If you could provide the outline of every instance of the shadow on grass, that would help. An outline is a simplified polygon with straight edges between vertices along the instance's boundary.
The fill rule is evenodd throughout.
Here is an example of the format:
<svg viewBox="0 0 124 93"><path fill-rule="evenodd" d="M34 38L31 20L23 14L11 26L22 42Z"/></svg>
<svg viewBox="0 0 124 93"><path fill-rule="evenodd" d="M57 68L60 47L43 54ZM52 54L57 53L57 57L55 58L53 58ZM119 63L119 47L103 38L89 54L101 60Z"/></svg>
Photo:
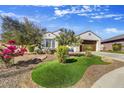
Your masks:
<svg viewBox="0 0 124 93"><path fill-rule="evenodd" d="M70 58L66 60L66 63L72 63L77 62L77 59L73 58Z"/></svg>

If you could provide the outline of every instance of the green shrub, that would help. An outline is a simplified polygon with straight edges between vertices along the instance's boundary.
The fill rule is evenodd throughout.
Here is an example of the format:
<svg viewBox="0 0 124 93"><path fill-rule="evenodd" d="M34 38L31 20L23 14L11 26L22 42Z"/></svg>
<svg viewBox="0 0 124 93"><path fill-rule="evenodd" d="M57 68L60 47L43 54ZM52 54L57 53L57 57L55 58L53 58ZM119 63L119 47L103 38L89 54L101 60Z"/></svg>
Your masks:
<svg viewBox="0 0 124 93"><path fill-rule="evenodd" d="M122 47L122 45L120 44L116 44L116 43L112 45L113 51L121 51Z"/></svg>
<svg viewBox="0 0 124 93"><path fill-rule="evenodd" d="M57 51L54 49L50 49L49 52L49 54L53 54Z"/></svg>
<svg viewBox="0 0 124 93"><path fill-rule="evenodd" d="M59 62L64 63L65 63L68 55L68 47L64 46L59 46L57 49L57 55Z"/></svg>
<svg viewBox="0 0 124 93"><path fill-rule="evenodd" d="M91 57L92 55L91 51L85 51L85 56L87 57Z"/></svg>
<svg viewBox="0 0 124 93"><path fill-rule="evenodd" d="M41 48L37 46L34 48L34 52L38 54L43 54L43 52Z"/></svg>
<svg viewBox="0 0 124 93"><path fill-rule="evenodd" d="M51 49L47 48L49 49L45 48L47 49L42 49L42 52L48 54L54 54L56 51L56 49Z"/></svg>
<svg viewBox="0 0 124 93"><path fill-rule="evenodd" d="M85 51L92 51L93 49L94 48L90 45L85 45L84 48Z"/></svg>
<svg viewBox="0 0 124 93"><path fill-rule="evenodd" d="M78 57L83 56L85 55L81 53L77 53L73 52L74 53L69 53L69 56L77 56Z"/></svg>
<svg viewBox="0 0 124 93"><path fill-rule="evenodd" d="M86 45L84 46L85 52L85 56L87 57L91 57L92 56L92 52L91 52L93 49L94 48L90 45Z"/></svg>
<svg viewBox="0 0 124 93"><path fill-rule="evenodd" d="M29 52L34 52L35 45L30 45L28 46Z"/></svg>

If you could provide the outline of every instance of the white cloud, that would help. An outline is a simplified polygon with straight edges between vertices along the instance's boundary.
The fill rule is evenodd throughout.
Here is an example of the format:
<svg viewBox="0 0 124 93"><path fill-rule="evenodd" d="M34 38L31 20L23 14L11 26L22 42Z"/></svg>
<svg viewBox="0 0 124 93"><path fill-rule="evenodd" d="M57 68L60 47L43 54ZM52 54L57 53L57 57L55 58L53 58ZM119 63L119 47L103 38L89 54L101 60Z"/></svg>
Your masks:
<svg viewBox="0 0 124 93"><path fill-rule="evenodd" d="M93 10L90 6L86 5L84 5L82 9L83 12L91 12Z"/></svg>
<svg viewBox="0 0 124 93"><path fill-rule="evenodd" d="M117 28L108 28L104 29L105 32L112 33L116 33L122 31L117 29Z"/></svg>
<svg viewBox="0 0 124 93"><path fill-rule="evenodd" d="M6 12L2 12L1 15L4 16L11 16L9 17L15 16L16 18L17 15L11 12L5 13Z"/></svg>
<svg viewBox="0 0 124 93"><path fill-rule="evenodd" d="M120 20L124 17L120 16L122 17L117 17L113 19L115 20Z"/></svg>
<svg viewBox="0 0 124 93"><path fill-rule="evenodd" d="M62 16L68 14L69 14L73 11L67 10L69 9L65 10L60 10L56 9L55 12L56 15L58 16Z"/></svg>
<svg viewBox="0 0 124 93"><path fill-rule="evenodd" d="M124 16L124 15L118 14L105 14L103 15L99 15L91 16L91 18L96 19L101 19L108 18L112 18L115 17L113 18Z"/></svg>
<svg viewBox="0 0 124 93"><path fill-rule="evenodd" d="M94 6L84 5L82 6L72 6L68 8L64 9L66 8L62 9L61 9L58 7L53 8L56 10L54 12L56 17L63 17L65 15L71 14L75 14L79 16L84 16L92 20L93 19L98 19L96 20L101 19L106 19L110 18L114 20L120 20L124 18L124 14L118 14L114 13L116 14L109 12L109 6L100 6L98 5Z"/></svg>
<svg viewBox="0 0 124 93"><path fill-rule="evenodd" d="M87 21L91 23L95 21L92 20Z"/></svg>
<svg viewBox="0 0 124 93"><path fill-rule="evenodd" d="M101 8L105 8L100 6L94 6L84 5L82 6L72 6L68 8L64 9L61 9L58 7L53 8L56 10L54 12L56 16L61 16L59 17L69 14L76 14L80 16L84 16L84 14L88 14L86 15L93 14L95 12L97 12L102 11L101 13L103 14L103 10L104 11L108 11L109 10L105 10Z"/></svg>
<svg viewBox="0 0 124 93"><path fill-rule="evenodd" d="M19 19L21 21L23 21L24 17L27 17L30 21L37 22L38 24L39 20L40 18L41 20L41 15L39 19L39 16L37 19L37 16L33 17L35 16L31 17L33 16L20 15L16 14L12 12L7 12L1 11L0 15L5 16L13 17Z"/></svg>
<svg viewBox="0 0 124 93"><path fill-rule="evenodd" d="M69 9L60 10L57 6L55 9L54 7L55 11L54 12L56 16L61 16L59 17L69 14L77 14L81 12L82 10L77 9L77 7L72 7Z"/></svg>

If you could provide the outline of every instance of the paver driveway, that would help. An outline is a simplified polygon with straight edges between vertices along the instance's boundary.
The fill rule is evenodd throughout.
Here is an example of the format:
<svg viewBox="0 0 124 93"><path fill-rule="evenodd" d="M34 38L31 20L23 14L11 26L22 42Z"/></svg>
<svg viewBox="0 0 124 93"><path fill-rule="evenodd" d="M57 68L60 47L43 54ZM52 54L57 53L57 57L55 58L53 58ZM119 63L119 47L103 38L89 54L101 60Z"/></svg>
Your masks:
<svg viewBox="0 0 124 93"><path fill-rule="evenodd" d="M103 52L93 52L94 55L102 56L106 56L111 58L114 59L121 61L123 61L124 63L124 54L113 53Z"/></svg>

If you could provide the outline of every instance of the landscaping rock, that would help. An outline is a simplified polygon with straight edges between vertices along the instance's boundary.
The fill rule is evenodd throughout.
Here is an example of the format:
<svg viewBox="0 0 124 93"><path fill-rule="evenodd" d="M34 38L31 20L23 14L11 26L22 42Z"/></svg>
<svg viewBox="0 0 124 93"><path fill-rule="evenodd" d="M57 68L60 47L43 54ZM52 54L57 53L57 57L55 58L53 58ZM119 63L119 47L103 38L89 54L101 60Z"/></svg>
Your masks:
<svg viewBox="0 0 124 93"><path fill-rule="evenodd" d="M10 68L0 68L0 88L23 88L27 87L28 88L32 88L36 87L37 88L41 86L39 86L32 81L31 76L31 70L36 67L37 63L39 63L41 61L41 57L44 60L51 60L55 59L55 55L46 55L48 56L44 55L45 56L41 55L29 55L31 56L24 55L23 57L21 56L17 58L15 58L16 63L18 63ZM28 59L31 58L31 61L29 62L25 63L27 59ZM21 61L19 60L23 60L22 64L21 62L19 63L16 61ZM41 63L43 63L42 61Z"/></svg>
<svg viewBox="0 0 124 93"><path fill-rule="evenodd" d="M110 62L111 63L115 61L111 58L109 57L108 57L101 57L101 59L105 62Z"/></svg>

